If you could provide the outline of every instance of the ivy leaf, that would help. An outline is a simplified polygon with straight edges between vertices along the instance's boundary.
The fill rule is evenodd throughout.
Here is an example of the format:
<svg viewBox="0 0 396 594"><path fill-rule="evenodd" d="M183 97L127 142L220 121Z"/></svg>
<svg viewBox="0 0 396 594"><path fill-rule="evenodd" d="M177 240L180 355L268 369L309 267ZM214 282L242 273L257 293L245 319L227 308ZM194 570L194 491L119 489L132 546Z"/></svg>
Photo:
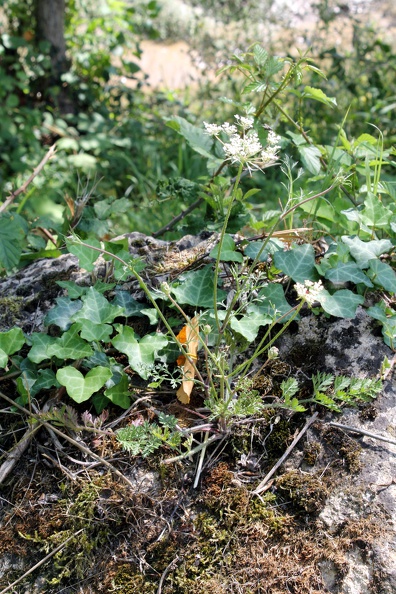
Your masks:
<svg viewBox="0 0 396 594"><path fill-rule="evenodd" d="M47 352L48 347L56 342L56 338L43 333L33 333L29 338L29 342L32 346L27 356L29 360L37 364L41 363L42 361L51 357Z"/></svg>
<svg viewBox="0 0 396 594"><path fill-rule="evenodd" d="M81 301L72 300L70 297L60 297L56 299L56 305L49 311L44 320L46 325L48 326L52 324L57 325L60 329L65 331L70 327L72 323L71 319L74 314L81 309L83 305Z"/></svg>
<svg viewBox="0 0 396 594"><path fill-rule="evenodd" d="M226 234L224 237L220 255L220 261L227 261L238 262L243 263L243 257L241 253L236 251L236 247L235 243L233 239L230 235ZM210 251L210 257L216 259L217 259L219 251L219 243Z"/></svg>
<svg viewBox="0 0 396 594"><path fill-rule="evenodd" d="M101 294L92 287L90 287L85 296L82 296L83 306L75 316L74 314L74 321L79 321L88 320L94 324L98 324L111 323L116 317L125 315L123 308L117 305L113 305Z"/></svg>
<svg viewBox="0 0 396 594"><path fill-rule="evenodd" d="M80 243L75 239L66 239L66 243L68 251L72 254L78 257L80 266L82 268L89 272L93 271L95 267L94 264L99 257L100 256L100 252ZM92 246L100 249L101 245L99 241L95 239L90 239L88 243Z"/></svg>
<svg viewBox="0 0 396 594"><path fill-rule="evenodd" d="M119 382L111 387L105 390L104 395L114 404L121 407L125 409L129 408L131 401L128 389L129 382L128 381L128 376L125 374L123 374Z"/></svg>
<svg viewBox="0 0 396 594"><path fill-rule="evenodd" d="M214 287L213 280L213 270L211 265L208 265L197 271L192 271L187 273L181 278L182 282L178 287L172 287L172 291L177 301L180 303L203 307L209 307L213 306L213 291ZM219 301L223 300L226 296L225 290L218 290L217 295Z"/></svg>
<svg viewBox="0 0 396 594"><path fill-rule="evenodd" d="M354 294L353 292L346 289L340 290L331 295L328 291L323 289L318 296L318 300L325 312L337 317L346 318L354 318L356 314L356 307L364 303L364 296Z"/></svg>
<svg viewBox="0 0 396 594"><path fill-rule="evenodd" d="M119 326L119 334L113 338L111 342L116 349L128 356L129 363L134 371L136 371L143 379L147 379L150 373L150 369L153 365L157 352L163 349L168 343L168 339L163 335L157 333L144 336L140 341L131 327L125 326Z"/></svg>
<svg viewBox="0 0 396 594"><path fill-rule="evenodd" d="M269 254L274 254L277 250L282 249L285 247L283 242L275 238L268 241L265 248L260 255L259 260L261 262L267 262ZM244 248L244 254L253 261L257 256L264 244L263 241L248 242L250 243ZM280 215L277 211L277 217Z"/></svg>
<svg viewBox="0 0 396 594"><path fill-rule="evenodd" d="M74 367L68 366L57 370L56 378L61 385L65 386L68 394L72 399L78 403L81 403L89 399L92 395L100 390L111 376L112 374L111 370L105 367L96 367L90 370L84 378L82 373Z"/></svg>
<svg viewBox="0 0 396 594"><path fill-rule="evenodd" d="M390 240L386 239L378 240L372 240L368 242L364 242L357 237L342 236L342 240L349 248L350 253L361 268L369 268L369 261L379 256L384 253L388 252L394 247Z"/></svg>
<svg viewBox="0 0 396 594"><path fill-rule="evenodd" d="M66 289L68 293L69 298L72 299L77 299L79 298L87 292L88 288L88 286L81 286L72 281L57 281L56 284L62 288Z"/></svg>
<svg viewBox="0 0 396 594"><path fill-rule="evenodd" d="M274 255L274 260L275 266L289 276L296 282L302 283L306 280L317 281L318 275L315 266L315 254L312 245L308 244L294 246L290 251L276 251Z"/></svg>
<svg viewBox="0 0 396 594"><path fill-rule="evenodd" d="M393 212L382 203L375 194L369 191L364 202L364 209L360 213L361 218L364 223L372 228L381 229L385 229L389 227L389 222L393 215Z"/></svg>
<svg viewBox="0 0 396 594"><path fill-rule="evenodd" d="M253 305L261 310L259 311L266 312L271 318L271 322L282 317L281 323L285 323L293 314L290 304L287 301L285 297L283 287L279 284L270 284L260 290L259 295L263 300ZM295 320L299 320L299 316L295 316ZM249 306L248 310L253 306Z"/></svg>
<svg viewBox="0 0 396 594"><path fill-rule="evenodd" d="M390 308L388 308L384 302L379 303L367 309L367 313L372 317L380 321L383 326L382 333L384 337L384 341L391 349L395 349L396 341L396 312Z"/></svg>
<svg viewBox="0 0 396 594"><path fill-rule="evenodd" d="M272 317L264 314L257 307L256 311L252 308L250 312L238 319L236 317L232 317L230 323L231 328L243 336L249 343L253 342L256 338L260 327L272 323Z"/></svg>
<svg viewBox="0 0 396 594"><path fill-rule="evenodd" d="M144 304L142 304L135 300L129 292L124 290L116 290L115 296L111 304L124 308L124 316L129 317L143 317L142 310L148 307Z"/></svg>
<svg viewBox="0 0 396 594"><path fill-rule="evenodd" d="M373 285L369 279L363 271L353 262L343 263L338 261L334 268L329 268L326 272L324 277L334 283L352 282L355 284L363 283L366 287L373 287Z"/></svg>
<svg viewBox="0 0 396 594"><path fill-rule="evenodd" d="M0 332L0 349L6 354L6 358L5 365L7 362L8 356L20 350L26 341L23 331L19 328L13 328L6 332Z"/></svg>
<svg viewBox="0 0 396 594"><path fill-rule="evenodd" d="M78 336L80 328L79 324L73 324L70 329L59 338L55 339L55 341L47 345L46 352L46 358L54 356L60 359L78 359L88 357L94 352L87 342Z"/></svg>
<svg viewBox="0 0 396 594"><path fill-rule="evenodd" d="M96 341L108 342L113 331L113 327L108 324L94 324L88 320L84 319L80 321L79 320L78 324L80 328L80 337L89 342Z"/></svg>
<svg viewBox="0 0 396 594"><path fill-rule="evenodd" d="M375 284L392 293L396 293L396 276L395 272L392 267L378 259L374 259L369 261L369 269L367 273L368 275Z"/></svg>

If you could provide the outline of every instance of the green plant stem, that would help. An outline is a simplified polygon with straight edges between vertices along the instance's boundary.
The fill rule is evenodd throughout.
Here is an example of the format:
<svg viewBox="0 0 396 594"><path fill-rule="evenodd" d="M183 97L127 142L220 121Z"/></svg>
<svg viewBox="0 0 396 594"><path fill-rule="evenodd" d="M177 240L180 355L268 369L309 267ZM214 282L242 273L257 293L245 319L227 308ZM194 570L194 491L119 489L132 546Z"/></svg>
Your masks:
<svg viewBox="0 0 396 594"><path fill-rule="evenodd" d="M223 226L220 235L218 245L218 252L215 265L214 278L214 313L217 329L221 335L221 327L220 322L218 317L217 300L217 286L219 274L222 247L232 209L236 197L236 193L238 189L243 169L243 164L240 164L233 188L230 203L228 208Z"/></svg>

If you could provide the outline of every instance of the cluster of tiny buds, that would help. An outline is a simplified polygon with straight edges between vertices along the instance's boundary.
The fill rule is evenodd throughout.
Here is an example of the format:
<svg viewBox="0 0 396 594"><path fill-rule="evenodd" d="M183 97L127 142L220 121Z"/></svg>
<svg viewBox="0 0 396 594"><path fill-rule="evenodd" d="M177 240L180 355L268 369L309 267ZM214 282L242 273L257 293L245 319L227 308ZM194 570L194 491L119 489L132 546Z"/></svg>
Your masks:
<svg viewBox="0 0 396 594"><path fill-rule="evenodd" d="M211 124L204 122L206 133L216 138L221 142L226 158L234 164L241 164L250 171L257 170L273 165L277 162L280 145L280 137L273 131L269 129L267 140L267 146L264 148L260 141L258 134L253 128L254 122L254 118L246 116L235 115L236 125L227 123L221 125ZM224 142L221 137L222 133L228 136L228 142Z"/></svg>
<svg viewBox="0 0 396 594"><path fill-rule="evenodd" d="M323 285L321 281L315 282L309 280L305 280L304 283L295 283L295 289L299 299L303 299L308 305L312 306L317 301L320 294L324 289Z"/></svg>

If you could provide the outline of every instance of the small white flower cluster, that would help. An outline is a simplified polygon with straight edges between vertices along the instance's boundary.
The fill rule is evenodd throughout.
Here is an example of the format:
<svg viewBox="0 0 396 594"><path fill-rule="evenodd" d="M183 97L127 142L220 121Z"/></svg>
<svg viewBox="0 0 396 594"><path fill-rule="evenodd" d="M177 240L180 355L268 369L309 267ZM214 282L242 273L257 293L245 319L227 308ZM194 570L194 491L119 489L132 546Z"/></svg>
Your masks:
<svg viewBox="0 0 396 594"><path fill-rule="evenodd" d="M324 288L321 281L316 282L305 280L303 284L301 283L295 283L295 289L299 299L303 299L307 304L312 306L318 299L321 292Z"/></svg>
<svg viewBox="0 0 396 594"><path fill-rule="evenodd" d="M276 163L280 146L280 137L271 130L268 132L267 145L264 149L260 141L258 134L253 129L254 119L250 117L235 115L237 125L227 123L221 125L211 124L204 122L205 129L208 134L217 138L222 144L226 158L234 164L241 164L250 171L257 170L267 167ZM229 137L229 142L224 142L220 136L222 132ZM237 126L241 128L239 132Z"/></svg>

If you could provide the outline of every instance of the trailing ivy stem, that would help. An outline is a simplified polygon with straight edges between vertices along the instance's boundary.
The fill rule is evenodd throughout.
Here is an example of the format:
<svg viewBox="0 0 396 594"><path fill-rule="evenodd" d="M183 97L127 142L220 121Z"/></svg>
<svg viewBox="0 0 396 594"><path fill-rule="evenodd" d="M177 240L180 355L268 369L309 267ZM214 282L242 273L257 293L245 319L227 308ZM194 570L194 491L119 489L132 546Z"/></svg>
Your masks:
<svg viewBox="0 0 396 594"><path fill-rule="evenodd" d="M217 304L217 285L218 281L220 264L222 247L228 224L231 214L242 174L243 168L243 164L241 163L238 170L233 187L232 192L230 203L228 208L223 226L221 230L220 236L218 244L218 252L216 260L214 275L214 314L217 328L221 334L221 327L218 315Z"/></svg>

